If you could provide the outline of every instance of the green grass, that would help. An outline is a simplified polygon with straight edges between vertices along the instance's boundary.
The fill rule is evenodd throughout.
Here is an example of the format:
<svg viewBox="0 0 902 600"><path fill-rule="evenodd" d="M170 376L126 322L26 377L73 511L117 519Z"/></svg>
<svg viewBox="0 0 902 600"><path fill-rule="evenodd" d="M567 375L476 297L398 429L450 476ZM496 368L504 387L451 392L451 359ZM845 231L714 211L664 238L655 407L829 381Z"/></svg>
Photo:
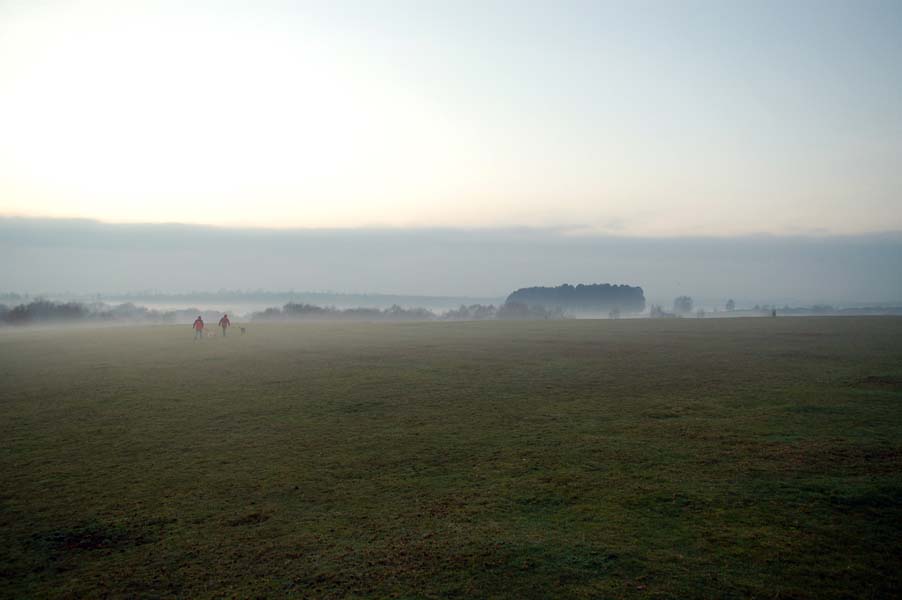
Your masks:
<svg viewBox="0 0 902 600"><path fill-rule="evenodd" d="M902 592L902 318L779 318L463 323L250 325L248 335L193 342L189 326L0 332L0 595L11 598L158 597L639 598L887 598Z"/></svg>

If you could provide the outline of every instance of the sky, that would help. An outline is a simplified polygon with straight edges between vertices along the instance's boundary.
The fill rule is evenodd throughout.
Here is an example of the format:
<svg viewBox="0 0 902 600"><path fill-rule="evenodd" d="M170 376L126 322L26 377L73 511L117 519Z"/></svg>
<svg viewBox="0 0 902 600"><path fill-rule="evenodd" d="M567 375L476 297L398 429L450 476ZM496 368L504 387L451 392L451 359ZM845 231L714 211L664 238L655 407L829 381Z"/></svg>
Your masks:
<svg viewBox="0 0 902 600"><path fill-rule="evenodd" d="M902 229L902 5L898 1L550 1L232 2L42 2L0 0L0 216L91 219L109 223L181 223L254 228L446 230L497 232L517 228L650 240L767 236L863 236Z"/></svg>

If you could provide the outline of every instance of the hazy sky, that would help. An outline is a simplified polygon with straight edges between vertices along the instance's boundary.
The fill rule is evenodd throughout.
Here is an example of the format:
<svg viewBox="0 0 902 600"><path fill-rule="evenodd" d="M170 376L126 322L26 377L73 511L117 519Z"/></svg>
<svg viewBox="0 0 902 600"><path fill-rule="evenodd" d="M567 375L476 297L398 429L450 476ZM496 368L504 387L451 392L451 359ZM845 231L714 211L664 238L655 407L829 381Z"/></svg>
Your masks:
<svg viewBox="0 0 902 600"><path fill-rule="evenodd" d="M287 227L567 227L637 236L856 233L902 229L902 2L851 1L573 2L395 0L383 2L33 2L0 1L0 215L88 217L107 221L211 223Z"/></svg>

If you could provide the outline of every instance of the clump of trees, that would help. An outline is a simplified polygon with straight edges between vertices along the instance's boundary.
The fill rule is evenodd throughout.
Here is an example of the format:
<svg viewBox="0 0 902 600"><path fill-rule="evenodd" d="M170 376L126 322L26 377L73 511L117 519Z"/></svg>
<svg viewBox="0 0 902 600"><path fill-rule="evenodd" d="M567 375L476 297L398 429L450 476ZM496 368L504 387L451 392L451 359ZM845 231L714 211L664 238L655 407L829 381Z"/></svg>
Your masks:
<svg viewBox="0 0 902 600"><path fill-rule="evenodd" d="M473 304L469 306L462 305L457 309L453 309L446 312L443 316L444 319L451 320L482 320L495 319L497 310L494 305Z"/></svg>
<svg viewBox="0 0 902 600"><path fill-rule="evenodd" d="M21 304L11 308L4 306L2 310L3 322L16 325L35 322L80 320L87 317L89 313L86 307L81 304L72 302L58 303L42 299L38 299L26 304Z"/></svg>
<svg viewBox="0 0 902 600"><path fill-rule="evenodd" d="M678 315L686 315L691 313L693 308L693 299L688 296L679 296L674 300L673 307L673 312Z"/></svg>
<svg viewBox="0 0 902 600"><path fill-rule="evenodd" d="M496 316L497 319L511 320L537 320L560 319L566 317L563 311L560 307L548 308L537 305L530 306L524 303L509 301L497 309Z"/></svg>
<svg viewBox="0 0 902 600"><path fill-rule="evenodd" d="M626 285L614 285L606 284L579 284L575 286L567 284L555 287L532 287L518 289L507 298L507 303L518 303L532 307L536 306L563 311L575 311L599 313L606 313L615 309L623 313L641 313L646 307L643 288Z"/></svg>
<svg viewBox="0 0 902 600"><path fill-rule="evenodd" d="M673 312L669 312L665 310L659 305L652 304L649 311L650 318L679 318L693 314L693 299L688 296L678 296L673 303ZM707 314L704 309L700 308L694 313L697 318L704 318Z"/></svg>
<svg viewBox="0 0 902 600"><path fill-rule="evenodd" d="M678 315L666 311L659 305L651 304L649 311L649 316L652 318L676 318Z"/></svg>
<svg viewBox="0 0 902 600"><path fill-rule="evenodd" d="M110 323L123 322L156 323L190 323L198 315L202 315L205 320L216 320L222 314L216 311L201 311L195 308L167 311L159 311L128 303L113 306L102 303L85 304L76 302L58 302L39 298L32 301L11 307L0 304L0 323L11 325L23 325L43 323L67 323L90 322Z"/></svg>

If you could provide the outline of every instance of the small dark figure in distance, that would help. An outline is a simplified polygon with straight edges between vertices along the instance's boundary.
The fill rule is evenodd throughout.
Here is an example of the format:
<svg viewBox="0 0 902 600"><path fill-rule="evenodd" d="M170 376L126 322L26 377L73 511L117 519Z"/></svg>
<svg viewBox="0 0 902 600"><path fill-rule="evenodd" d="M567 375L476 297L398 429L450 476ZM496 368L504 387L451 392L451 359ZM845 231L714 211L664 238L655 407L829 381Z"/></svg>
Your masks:
<svg viewBox="0 0 902 600"><path fill-rule="evenodd" d="M230 327L230 321L227 314L224 314L222 318L220 319L218 324L222 329L222 334L225 338L227 328Z"/></svg>
<svg viewBox="0 0 902 600"><path fill-rule="evenodd" d="M246 334L246 328L244 327L240 327L240 333L242 336Z"/></svg>
<svg viewBox="0 0 902 600"><path fill-rule="evenodd" d="M195 340L203 338L204 323L200 315L196 319L193 324L193 328L195 333L194 338Z"/></svg>
<svg viewBox="0 0 902 600"><path fill-rule="evenodd" d="M772 315L771 313L772 318L777 316L776 309L772 309Z"/></svg>

